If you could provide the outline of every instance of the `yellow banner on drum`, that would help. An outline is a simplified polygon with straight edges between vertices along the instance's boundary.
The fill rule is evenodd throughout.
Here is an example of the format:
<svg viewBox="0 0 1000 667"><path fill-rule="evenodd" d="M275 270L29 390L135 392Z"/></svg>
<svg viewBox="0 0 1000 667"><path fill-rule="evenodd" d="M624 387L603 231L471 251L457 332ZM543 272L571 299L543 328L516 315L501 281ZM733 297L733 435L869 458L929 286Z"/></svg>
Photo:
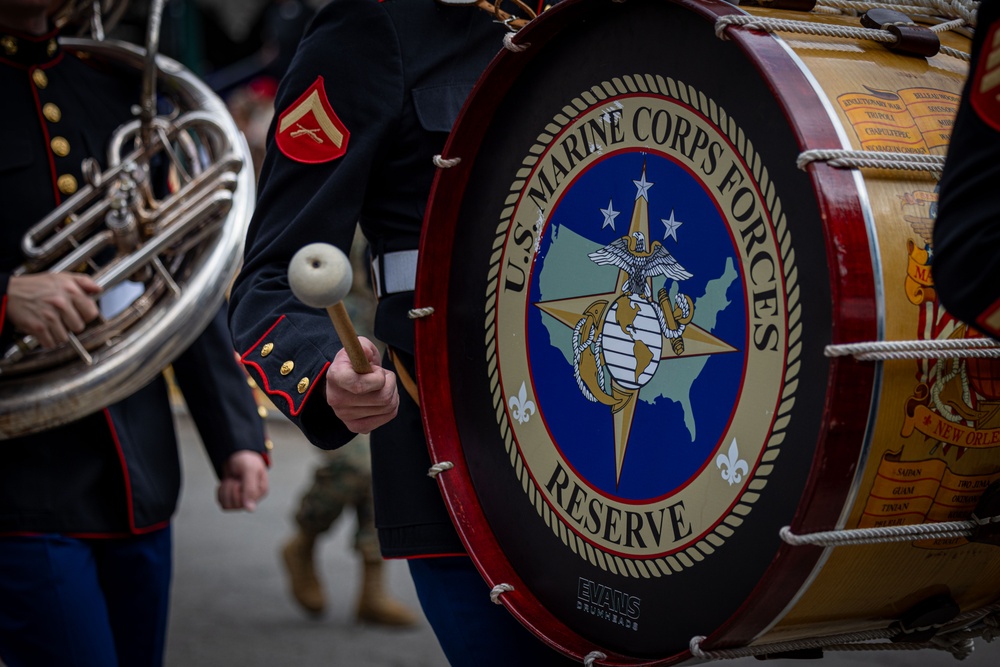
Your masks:
<svg viewBox="0 0 1000 667"><path fill-rule="evenodd" d="M857 134L863 150L901 152L924 154L935 148L947 147L951 135L951 129L958 104L959 96L951 92L928 88L910 88L894 92L869 89L867 93L846 93L836 99Z"/></svg>

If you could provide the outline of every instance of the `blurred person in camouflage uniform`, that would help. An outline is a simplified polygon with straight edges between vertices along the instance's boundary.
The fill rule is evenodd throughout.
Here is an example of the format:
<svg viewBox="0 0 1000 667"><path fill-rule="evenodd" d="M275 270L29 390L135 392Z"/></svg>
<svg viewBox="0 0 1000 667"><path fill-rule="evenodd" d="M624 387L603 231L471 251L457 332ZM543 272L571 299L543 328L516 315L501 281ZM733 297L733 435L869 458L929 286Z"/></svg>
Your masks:
<svg viewBox="0 0 1000 667"><path fill-rule="evenodd" d="M318 539L329 530L347 507L354 508L357 518L353 546L362 558L363 574L355 614L359 621L402 627L415 625L419 617L386 592L384 568L374 518L369 440L368 435L359 435L343 447L324 452L325 462L315 469L312 483L302 496L294 518L297 531L283 546L282 554L293 597L307 612L320 615L325 609L325 594L315 566L315 556ZM372 338L375 299L368 282L359 276L367 276L366 245L363 236L357 233L351 255L355 279L351 291L345 301L345 306L359 334Z"/></svg>

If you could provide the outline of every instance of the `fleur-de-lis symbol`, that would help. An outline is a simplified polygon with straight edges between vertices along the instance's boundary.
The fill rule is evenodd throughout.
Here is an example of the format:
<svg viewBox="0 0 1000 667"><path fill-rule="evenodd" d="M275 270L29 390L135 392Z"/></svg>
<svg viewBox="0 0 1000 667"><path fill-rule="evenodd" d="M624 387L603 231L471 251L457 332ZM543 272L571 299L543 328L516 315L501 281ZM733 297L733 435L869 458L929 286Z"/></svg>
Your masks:
<svg viewBox="0 0 1000 667"><path fill-rule="evenodd" d="M734 437L729 448L728 455L722 453L718 456L716 461L717 467L721 469L722 473L722 478L731 485L738 483L742 480L743 476L748 473L748 463L744 460L740 459L737 442Z"/></svg>
<svg viewBox="0 0 1000 667"><path fill-rule="evenodd" d="M522 424L526 423L536 411L535 405L532 401L528 400L526 386L523 381L517 396L511 396L508 402L511 411L512 417Z"/></svg>

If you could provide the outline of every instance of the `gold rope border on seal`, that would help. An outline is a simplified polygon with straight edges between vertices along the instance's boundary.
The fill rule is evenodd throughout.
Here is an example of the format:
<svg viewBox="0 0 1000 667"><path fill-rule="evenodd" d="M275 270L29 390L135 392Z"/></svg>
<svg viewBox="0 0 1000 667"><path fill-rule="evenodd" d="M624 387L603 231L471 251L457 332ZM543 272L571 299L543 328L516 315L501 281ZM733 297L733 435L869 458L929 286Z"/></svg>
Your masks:
<svg viewBox="0 0 1000 667"><path fill-rule="evenodd" d="M636 74L617 77L594 86L569 102L548 124L523 161L504 205L489 266L486 309L487 358L491 389L502 437L512 465L524 491L540 516L566 546L590 564L617 575L646 579L679 573L701 562L738 529L765 487L786 434L797 389L801 350L801 309L794 252L780 200L760 157L737 124L722 108L695 88L658 75ZM499 366L497 362L495 305L505 238L521 191L544 149L575 116L612 97L632 93L660 94L680 101L707 116L721 133L728 137L745 161L757 182L775 226L776 244L781 254L786 288L788 320L787 345L788 351L784 384L772 431L753 477L731 512L704 538L676 553L656 558L627 558L600 550L567 528L560 515L554 512L533 484L513 438L513 432L507 417L505 398L499 382Z"/></svg>

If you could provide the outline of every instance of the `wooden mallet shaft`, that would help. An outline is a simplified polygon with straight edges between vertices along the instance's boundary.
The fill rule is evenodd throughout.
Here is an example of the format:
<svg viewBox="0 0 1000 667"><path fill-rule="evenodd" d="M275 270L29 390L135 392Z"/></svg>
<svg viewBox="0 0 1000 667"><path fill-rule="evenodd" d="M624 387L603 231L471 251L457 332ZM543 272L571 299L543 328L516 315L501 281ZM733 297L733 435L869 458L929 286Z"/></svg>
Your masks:
<svg viewBox="0 0 1000 667"><path fill-rule="evenodd" d="M342 301L325 308L349 357L352 366L357 373L363 374L372 372L372 368L357 335L356 331L344 305Z"/></svg>

